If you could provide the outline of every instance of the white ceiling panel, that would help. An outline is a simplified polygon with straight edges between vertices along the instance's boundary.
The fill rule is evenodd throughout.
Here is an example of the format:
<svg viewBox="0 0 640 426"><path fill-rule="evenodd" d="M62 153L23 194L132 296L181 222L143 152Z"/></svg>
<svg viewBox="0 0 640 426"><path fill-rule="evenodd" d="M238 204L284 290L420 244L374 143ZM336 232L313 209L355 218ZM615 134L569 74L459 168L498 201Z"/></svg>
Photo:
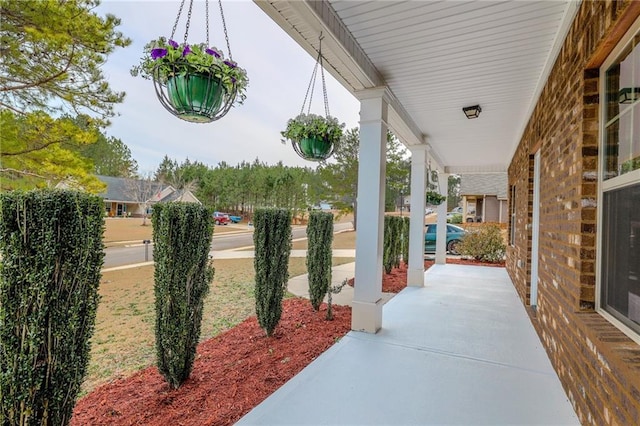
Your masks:
<svg viewBox="0 0 640 426"><path fill-rule="evenodd" d="M311 53L320 30L333 35L336 44L325 53L329 69L353 94L368 87L362 74L373 74L367 65L375 71L372 82L378 77L394 96L403 111L400 115L424 137L442 164L450 171L478 170L493 171L506 169L563 39L579 3L571 0L461 1L313 1L255 0L263 9ZM480 104L483 110L479 118L472 120L465 119L462 107Z"/></svg>

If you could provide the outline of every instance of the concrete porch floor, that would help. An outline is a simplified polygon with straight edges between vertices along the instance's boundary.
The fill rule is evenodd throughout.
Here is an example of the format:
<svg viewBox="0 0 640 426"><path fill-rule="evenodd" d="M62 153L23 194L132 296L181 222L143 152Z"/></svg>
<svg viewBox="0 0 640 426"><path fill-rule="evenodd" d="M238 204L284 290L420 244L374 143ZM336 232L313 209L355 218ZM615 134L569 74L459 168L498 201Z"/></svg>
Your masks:
<svg viewBox="0 0 640 426"><path fill-rule="evenodd" d="M576 425L580 424L504 268L449 265L434 265L426 273L425 288L407 288L383 306L383 328L375 335L352 331L237 423L244 425L549 425Z"/></svg>

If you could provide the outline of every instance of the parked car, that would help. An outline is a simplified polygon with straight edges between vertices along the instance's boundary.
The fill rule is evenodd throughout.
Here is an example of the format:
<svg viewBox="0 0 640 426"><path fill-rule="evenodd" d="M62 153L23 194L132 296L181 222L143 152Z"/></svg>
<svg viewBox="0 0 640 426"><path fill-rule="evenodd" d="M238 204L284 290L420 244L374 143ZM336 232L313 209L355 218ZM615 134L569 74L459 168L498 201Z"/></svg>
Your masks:
<svg viewBox="0 0 640 426"><path fill-rule="evenodd" d="M425 210L425 215L429 215L434 213L434 209L432 208L427 207Z"/></svg>
<svg viewBox="0 0 640 426"><path fill-rule="evenodd" d="M242 221L242 216L229 215L229 217L232 223L238 223Z"/></svg>
<svg viewBox="0 0 640 426"><path fill-rule="evenodd" d="M450 211L453 213L457 213L462 214L463 212L463 208L459 206L454 208Z"/></svg>
<svg viewBox="0 0 640 426"><path fill-rule="evenodd" d="M459 226L447 224L446 241L446 250L453 255L458 255L457 246L468 232ZM434 253L436 250L436 242L437 224L426 224L425 241L425 253Z"/></svg>
<svg viewBox="0 0 640 426"><path fill-rule="evenodd" d="M227 225L227 224L232 221L227 213L218 212L214 212L213 216L215 225Z"/></svg>

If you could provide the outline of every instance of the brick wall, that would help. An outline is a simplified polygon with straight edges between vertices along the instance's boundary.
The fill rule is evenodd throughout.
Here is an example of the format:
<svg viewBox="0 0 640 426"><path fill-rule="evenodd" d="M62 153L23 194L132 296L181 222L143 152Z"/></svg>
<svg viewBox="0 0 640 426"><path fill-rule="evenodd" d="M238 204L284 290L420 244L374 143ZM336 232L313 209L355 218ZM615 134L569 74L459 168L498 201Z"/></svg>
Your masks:
<svg viewBox="0 0 640 426"><path fill-rule="evenodd" d="M597 203L598 124L598 67L625 31L622 27L629 25L640 12L638 4L628 1L587 1L583 2L509 168L509 185L515 185L516 195L513 205L516 210L515 245L508 247L507 269L523 302L530 304L531 248L531 232L533 188L533 154L539 149L541 155L538 307L532 319L568 395L582 423L597 425L637 425L640 418L640 347L595 311Z"/></svg>

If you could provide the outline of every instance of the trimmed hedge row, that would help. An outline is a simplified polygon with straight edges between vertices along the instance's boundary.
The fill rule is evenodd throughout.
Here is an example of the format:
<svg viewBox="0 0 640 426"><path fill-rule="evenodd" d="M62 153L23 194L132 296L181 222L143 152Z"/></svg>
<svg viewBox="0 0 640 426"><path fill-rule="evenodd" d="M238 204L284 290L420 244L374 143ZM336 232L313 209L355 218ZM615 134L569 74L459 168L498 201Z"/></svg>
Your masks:
<svg viewBox="0 0 640 426"><path fill-rule="evenodd" d="M3 425L21 425L34 424L59 426L68 424L86 371L99 297L98 292L104 255L102 239L104 223L104 203L99 197L74 191L37 190L26 192L9 192L0 194L0 357L0 417Z"/></svg>

